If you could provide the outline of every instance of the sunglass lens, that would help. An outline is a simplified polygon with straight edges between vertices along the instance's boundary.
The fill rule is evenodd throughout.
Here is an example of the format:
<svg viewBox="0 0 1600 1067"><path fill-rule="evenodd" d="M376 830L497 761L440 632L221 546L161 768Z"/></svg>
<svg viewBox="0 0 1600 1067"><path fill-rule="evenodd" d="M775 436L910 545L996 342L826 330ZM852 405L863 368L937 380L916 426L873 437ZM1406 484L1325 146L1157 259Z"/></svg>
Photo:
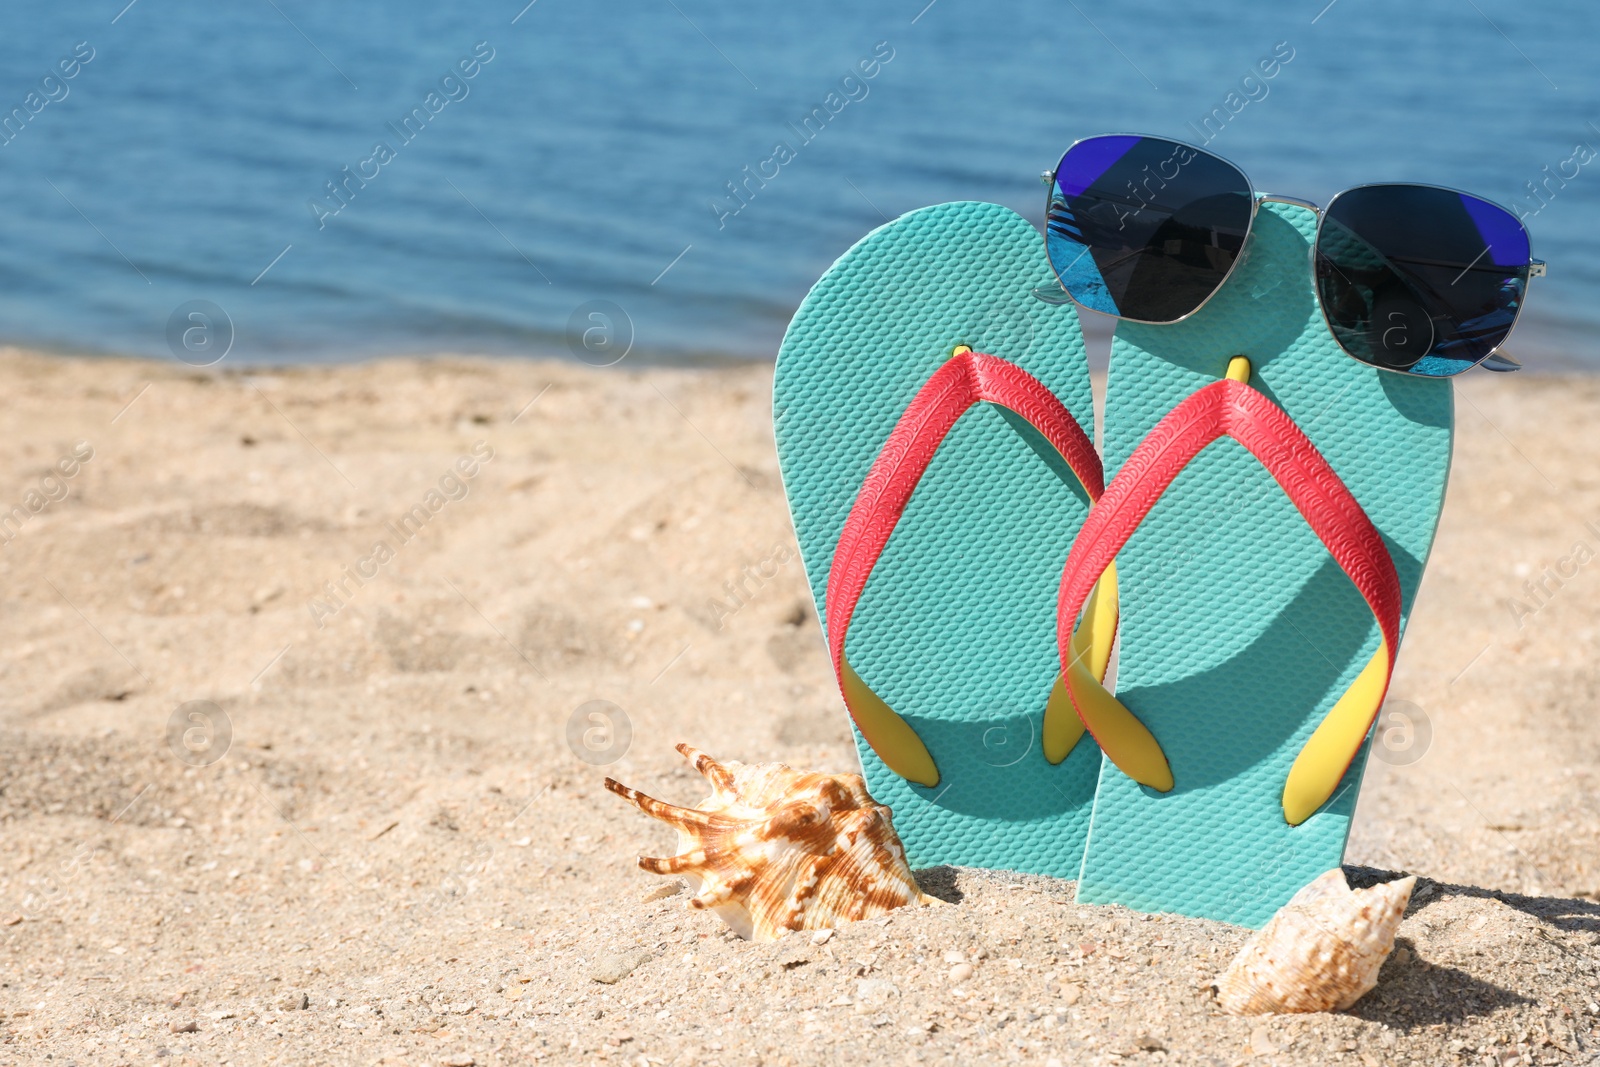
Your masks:
<svg viewBox="0 0 1600 1067"><path fill-rule="evenodd" d="M1143 322L1170 323L1195 311L1218 289L1238 258L1250 226L1254 201L1247 179L1236 167L1209 153L1166 139L1116 135L1089 138L1072 146L1057 165L1047 216L1046 241L1051 265L1070 296L1089 309Z"/></svg>
<svg viewBox="0 0 1600 1067"><path fill-rule="evenodd" d="M1460 373L1483 361L1511 330L1521 306L1529 272L1530 252L1527 231L1511 213L1485 200L1437 187L1392 184L1361 187L1341 194L1330 205L1318 233L1315 260L1319 296L1332 333L1350 356L1375 366L1442 378Z"/></svg>

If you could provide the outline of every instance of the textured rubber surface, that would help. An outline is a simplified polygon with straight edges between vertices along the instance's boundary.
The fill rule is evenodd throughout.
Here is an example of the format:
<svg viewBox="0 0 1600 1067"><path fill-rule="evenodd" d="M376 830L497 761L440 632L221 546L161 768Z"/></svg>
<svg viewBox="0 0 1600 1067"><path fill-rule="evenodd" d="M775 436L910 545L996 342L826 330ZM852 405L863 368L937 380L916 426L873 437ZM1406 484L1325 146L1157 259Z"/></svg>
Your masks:
<svg viewBox="0 0 1600 1067"><path fill-rule="evenodd" d="M1040 435L1021 420L985 402L964 414L938 451L872 573L850 627L848 657L857 672L919 733L940 768L941 782L932 789L914 785L889 771L855 735L871 795L890 806L911 865L961 864L1073 877L1079 870L1100 755L1086 736L1059 767L1044 760L1038 731L1058 668L1054 603L1062 566L1089 501L1071 470ZM783 479L818 617L825 620L829 568L846 516L877 454L908 403L959 343L1014 362L1047 385L1086 430L1093 426L1091 391L1081 334L1072 306L1050 306L1031 297L1033 287L1054 283L1039 233L1025 219L1001 205L967 202L920 208L870 233L829 268L796 312L778 355L774 399L775 430Z"/></svg>
<svg viewBox="0 0 1600 1067"><path fill-rule="evenodd" d="M1280 805L1285 778L1302 744L1377 648L1378 628L1367 605L1268 473L1235 441L1209 445L1178 477L1116 559L1123 603L1116 694L1157 737L1171 765L1176 787L1165 795L1138 785L1108 762L1102 768L1078 898L1259 926L1299 888L1340 863L1366 757L1365 744L1331 801L1298 828L1287 825ZM1108 480L1161 418L1186 397L1223 376L1231 355L1246 354L1254 364L1250 382L1285 409L1338 473L1383 536L1401 582L1403 618L1409 614L1439 518L1449 465L1453 419L1451 384L1377 371L1344 355L1328 332L1314 299L1308 252L1316 217L1304 208L1269 202L1257 214L1246 261L1204 308L1185 322L1161 326L1119 323L1109 368L1104 448Z"/></svg>

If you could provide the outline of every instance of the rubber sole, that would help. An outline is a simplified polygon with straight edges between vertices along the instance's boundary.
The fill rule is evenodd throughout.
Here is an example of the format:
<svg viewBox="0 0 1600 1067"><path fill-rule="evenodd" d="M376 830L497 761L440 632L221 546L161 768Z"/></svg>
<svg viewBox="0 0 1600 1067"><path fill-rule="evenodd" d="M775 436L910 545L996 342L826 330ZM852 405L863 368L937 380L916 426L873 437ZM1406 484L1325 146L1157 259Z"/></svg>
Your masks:
<svg viewBox="0 0 1600 1067"><path fill-rule="evenodd" d="M941 780L931 788L912 784L887 769L856 732L862 767L872 796L889 806L913 867L956 864L1074 877L1080 866L1101 754L1086 737L1059 766L1045 762L1039 733L1047 698L1058 672L1054 607L1062 564L1090 503L1076 478L1041 436L1018 417L981 403L961 417L933 459L866 586L849 633L848 658L857 671L919 734L938 765ZM829 568L847 514L875 457L909 401L959 344L1013 361L1042 382L1092 434L1093 408L1087 364L1075 310L1035 300L1032 288L1054 283L1039 232L1025 219L1000 205L964 202L916 210L866 235L828 270L797 310L778 354L774 395L775 432L784 485L819 619L825 619Z"/></svg>
<svg viewBox="0 0 1600 1067"><path fill-rule="evenodd" d="M1176 480L1117 558L1122 610L1116 682L1118 696L1155 735L1170 763L1176 786L1166 794L1138 785L1107 761L1101 769L1078 899L1259 926L1299 888L1341 862L1368 750L1364 746L1329 803L1299 827L1286 824L1280 800L1289 768L1311 732L1375 651L1379 634L1369 608L1268 473L1239 444L1226 439L1208 446ZM1453 405L1450 382L1406 377L1366 367L1344 354L1327 330L1313 294L1308 252L1317 221L1313 211L1270 202L1257 215L1246 260L1210 302L1187 321L1163 326L1119 323L1108 378L1103 451L1108 480L1161 418L1187 396L1223 376L1231 356L1245 354L1253 365L1250 382L1288 412L1339 474L1383 536L1401 581L1403 626L1414 599L1442 509L1452 445Z"/></svg>

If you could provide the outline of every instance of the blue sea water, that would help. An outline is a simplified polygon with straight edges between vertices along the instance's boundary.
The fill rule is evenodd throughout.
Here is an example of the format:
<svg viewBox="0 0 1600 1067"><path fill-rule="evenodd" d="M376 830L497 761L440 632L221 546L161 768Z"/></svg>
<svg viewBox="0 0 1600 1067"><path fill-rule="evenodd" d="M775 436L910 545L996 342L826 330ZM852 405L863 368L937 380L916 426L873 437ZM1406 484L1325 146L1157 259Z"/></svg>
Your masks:
<svg viewBox="0 0 1600 1067"><path fill-rule="evenodd" d="M193 300L220 306L233 326L229 363L327 361L403 352L565 355L584 331L637 359L770 359L791 311L829 262L875 224L920 205L956 199L997 200L1042 223L1044 196L1037 176L1078 136L1128 130L1200 141L1242 166L1259 188L1323 202L1347 185L1394 179L1452 185L1521 209L1550 276L1536 282L1510 350L1537 365L1599 369L1600 71L1593 59L1600 13L1574 0L1518 5L1452 0L1198 4L1141 0L993 4L969 0L718 4L703 0L464 0L452 3L279 0L101 0L0 9L0 167L0 343L170 357L169 321ZM1266 80L1257 63L1289 53Z"/></svg>

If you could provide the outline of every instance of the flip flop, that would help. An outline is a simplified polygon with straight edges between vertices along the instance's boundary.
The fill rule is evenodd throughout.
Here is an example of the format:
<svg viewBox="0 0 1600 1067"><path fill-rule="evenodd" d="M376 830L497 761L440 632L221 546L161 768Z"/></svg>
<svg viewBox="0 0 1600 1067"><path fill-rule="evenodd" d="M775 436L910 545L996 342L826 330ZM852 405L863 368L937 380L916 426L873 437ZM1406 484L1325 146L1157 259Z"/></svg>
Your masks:
<svg viewBox="0 0 1600 1067"><path fill-rule="evenodd" d="M795 313L777 358L773 417L782 476L805 567L871 795L889 807L913 867L958 864L1073 877L1079 869L1100 756L1064 704L1056 647L1055 601L1062 565L1103 479L1089 433L1093 408L1084 346L1074 309L1034 300L1031 291L1053 279L1037 229L1000 205L966 202L918 209L866 235L825 273ZM1114 591L1106 592L1077 636L1077 652L1102 676L1115 627ZM1052 732L1044 734L1045 709L1055 700Z"/></svg>
<svg viewBox="0 0 1600 1067"><path fill-rule="evenodd" d="M1115 477L1072 551L1062 582L1061 616L1070 624L1103 563L1116 556L1122 611L1115 700L1074 675L1070 694L1105 751L1077 899L1260 926L1303 885L1341 862L1377 713L1436 529L1449 469L1454 411L1450 383L1377 371L1345 355L1329 332L1313 295L1309 256L1317 215L1299 204L1268 200L1260 207L1244 262L1213 298L1189 319L1170 325L1118 323L1109 370L1104 448Z"/></svg>

